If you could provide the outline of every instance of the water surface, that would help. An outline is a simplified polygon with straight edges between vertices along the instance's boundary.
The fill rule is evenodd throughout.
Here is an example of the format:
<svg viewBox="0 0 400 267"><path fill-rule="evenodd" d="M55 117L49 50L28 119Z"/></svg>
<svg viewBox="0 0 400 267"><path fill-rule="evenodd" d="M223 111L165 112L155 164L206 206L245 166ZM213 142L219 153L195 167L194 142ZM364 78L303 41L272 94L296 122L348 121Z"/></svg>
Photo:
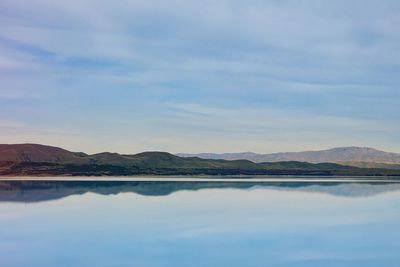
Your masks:
<svg viewBox="0 0 400 267"><path fill-rule="evenodd" d="M387 183L378 184L336 183L257 183L127 182L4 182L0 183L0 266L155 266L319 266L400 266L400 185Z"/></svg>

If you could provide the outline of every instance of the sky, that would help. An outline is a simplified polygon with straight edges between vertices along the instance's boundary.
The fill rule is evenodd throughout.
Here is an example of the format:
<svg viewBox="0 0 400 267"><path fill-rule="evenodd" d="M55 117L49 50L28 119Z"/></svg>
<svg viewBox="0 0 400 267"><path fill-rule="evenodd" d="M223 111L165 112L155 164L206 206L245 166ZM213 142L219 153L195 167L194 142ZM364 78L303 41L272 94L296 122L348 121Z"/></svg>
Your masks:
<svg viewBox="0 0 400 267"><path fill-rule="evenodd" d="M144 151L195 152L231 152L250 151L262 153L324 149L339 146L366 146L400 153L400 2L396 0L334 0L209 1L116 0L112 1L90 0L0 0L0 143L38 143L59 146L74 151L93 153L105 151L132 153Z"/></svg>

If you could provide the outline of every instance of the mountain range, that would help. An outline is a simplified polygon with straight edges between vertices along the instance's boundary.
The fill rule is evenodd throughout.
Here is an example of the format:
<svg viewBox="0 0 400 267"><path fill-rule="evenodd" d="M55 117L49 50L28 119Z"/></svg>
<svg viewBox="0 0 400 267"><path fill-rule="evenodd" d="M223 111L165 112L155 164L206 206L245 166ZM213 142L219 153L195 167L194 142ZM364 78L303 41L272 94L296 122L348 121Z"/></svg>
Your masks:
<svg viewBox="0 0 400 267"><path fill-rule="evenodd" d="M298 152L289 152L266 154L259 154L250 152L238 153L227 153L217 154L211 153L189 154L179 153L181 154L176 154L181 157L197 157L205 159L243 160L244 159L257 163L266 162L295 161L314 163L325 163L327 162L359 167L382 168L396 169L400 168L400 154L396 153L391 153L365 147L340 147L326 150Z"/></svg>
<svg viewBox="0 0 400 267"><path fill-rule="evenodd" d="M0 145L0 175L65 175L97 176L108 175L115 176L138 175L321 175L352 176L400 176L400 171L393 168L362 168L338 164L334 162L304 162L308 160L315 160L317 156L303 156L311 152L305 152L298 162L289 157L279 157L275 154L274 162L255 162L255 157L251 160L234 158L224 159L209 159L191 156L182 157L165 152L146 152L130 155L106 152L91 155L80 152L72 152L61 148L36 144L18 144L10 145ZM324 159L350 161L364 159L378 159L377 157L367 156L360 157L361 153L354 153L354 149L333 149L339 154L343 154L342 159L338 155L329 157L320 152L320 161ZM392 163L396 163L396 154L389 155L369 149L375 155L381 155L380 160L385 155ZM380 161L379 164L387 164Z"/></svg>

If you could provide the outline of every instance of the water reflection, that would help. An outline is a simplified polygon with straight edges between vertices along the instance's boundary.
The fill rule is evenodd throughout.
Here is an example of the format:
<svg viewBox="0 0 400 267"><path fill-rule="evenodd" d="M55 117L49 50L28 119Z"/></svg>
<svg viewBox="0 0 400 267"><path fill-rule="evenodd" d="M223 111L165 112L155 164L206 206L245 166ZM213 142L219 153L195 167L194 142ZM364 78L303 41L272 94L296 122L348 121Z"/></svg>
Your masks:
<svg viewBox="0 0 400 267"><path fill-rule="evenodd" d="M53 266L172 266L176 267L185 266L205 267L212 266L346 266L400 266L400 232L400 193L398 184L242 184L186 183L92 183L31 183L14 182L1 184L0 221L0 266L28 266L32 267Z"/></svg>
<svg viewBox="0 0 400 267"><path fill-rule="evenodd" d="M58 199L72 195L80 195L90 192L103 195L110 195L130 192L147 196L165 196L183 190L222 189L236 188L241 189L268 188L276 190L289 191L296 191L317 192L340 196L355 197L370 196L387 192L400 190L400 183L325 183L290 183L286 182L282 183L242 183L198 182L156 182L152 181L146 182L134 182L130 181L124 182L119 181L115 182L105 181L8 181L0 181L0 201L33 202L45 201Z"/></svg>

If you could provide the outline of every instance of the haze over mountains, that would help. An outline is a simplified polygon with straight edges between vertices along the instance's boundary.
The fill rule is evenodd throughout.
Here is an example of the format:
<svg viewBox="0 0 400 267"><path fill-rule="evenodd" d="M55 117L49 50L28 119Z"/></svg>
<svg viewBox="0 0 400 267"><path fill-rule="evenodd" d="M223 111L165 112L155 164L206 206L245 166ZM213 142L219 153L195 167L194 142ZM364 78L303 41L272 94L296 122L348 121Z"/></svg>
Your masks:
<svg viewBox="0 0 400 267"><path fill-rule="evenodd" d="M342 161L372 159L379 160L381 165L383 160L388 160L392 163L397 163L397 154L383 152L370 149L362 149L350 148L334 149L327 152L315 152L295 153L297 157L290 153L281 153L270 156L251 154L245 154L255 156L251 160L245 159L239 159L243 154L223 154L226 159L216 159L193 157L182 157L165 152L145 152L132 155L125 155L107 152L90 155L80 152L73 152L60 148L35 144L17 144L13 145L0 145L0 175L88 175L92 176L99 175L121 176L128 175L312 175L369 176L373 175L382 176L400 176L400 171L395 168L388 168L374 167L360 168L352 166L347 166L325 161L332 160L338 160ZM267 159L274 162L262 162ZM215 158L219 155L210 154Z"/></svg>
<svg viewBox="0 0 400 267"><path fill-rule="evenodd" d="M365 167L374 165L380 165L380 166L400 164L400 154L387 152L365 147L340 147L326 150L298 152L287 152L267 154L259 154L250 152L238 153L230 153L216 154L212 153L188 154L181 153L176 155L183 157L197 157L207 159L213 159L236 160L245 159L256 163L267 162L292 161L296 161L314 163L321 163L325 162L346 164L351 165L364 165Z"/></svg>

